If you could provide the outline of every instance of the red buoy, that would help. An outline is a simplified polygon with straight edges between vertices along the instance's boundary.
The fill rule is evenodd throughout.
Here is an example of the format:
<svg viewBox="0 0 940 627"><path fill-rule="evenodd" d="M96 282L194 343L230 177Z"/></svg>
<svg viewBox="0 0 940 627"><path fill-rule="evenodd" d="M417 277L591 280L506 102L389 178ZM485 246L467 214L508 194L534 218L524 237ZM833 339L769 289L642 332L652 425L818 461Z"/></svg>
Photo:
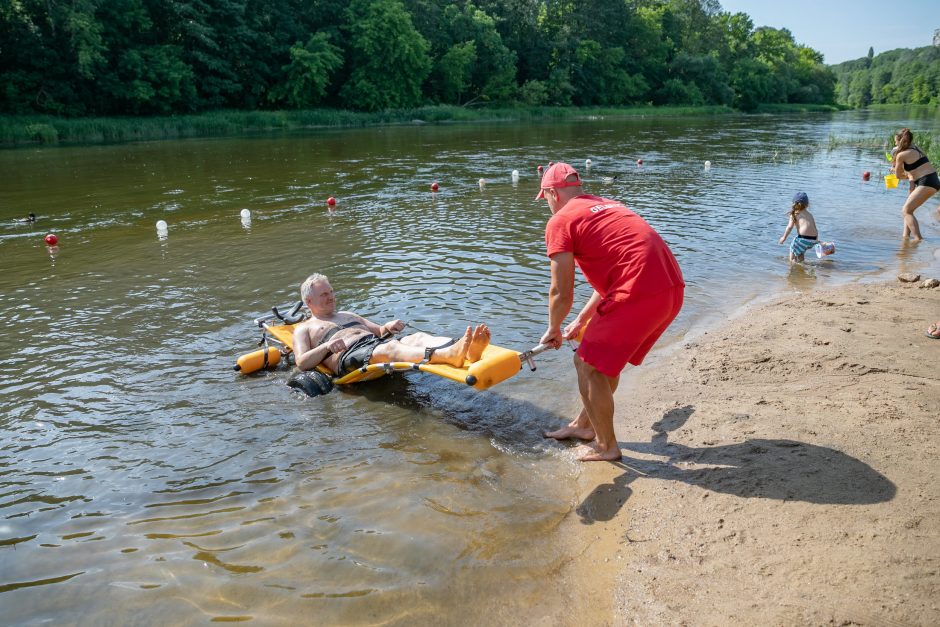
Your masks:
<svg viewBox="0 0 940 627"><path fill-rule="evenodd" d="M641 159L637 159L636 163L639 167L639 165L643 165L643 160Z"/></svg>
<svg viewBox="0 0 940 627"><path fill-rule="evenodd" d="M437 192L439 189L439 184L435 181L434 183L433 181L430 187L430 188L432 192Z"/></svg>
<svg viewBox="0 0 940 627"><path fill-rule="evenodd" d="M539 165L537 168L537 170L539 174L543 173L543 169L544 169L542 165Z"/></svg>
<svg viewBox="0 0 940 627"><path fill-rule="evenodd" d="M332 196L327 199L327 202L328 206L333 207L336 205L336 199Z"/></svg>
<svg viewBox="0 0 940 627"><path fill-rule="evenodd" d="M862 178L865 182L866 181L870 180L871 174L869 171L864 171L866 172L863 172Z"/></svg>
<svg viewBox="0 0 940 627"><path fill-rule="evenodd" d="M549 167L550 167L554 165L554 163L555 162L551 161L548 163Z"/></svg>
<svg viewBox="0 0 940 627"><path fill-rule="evenodd" d="M48 233L44 239L45 243L49 246L56 246L58 241L57 236L53 233Z"/></svg>

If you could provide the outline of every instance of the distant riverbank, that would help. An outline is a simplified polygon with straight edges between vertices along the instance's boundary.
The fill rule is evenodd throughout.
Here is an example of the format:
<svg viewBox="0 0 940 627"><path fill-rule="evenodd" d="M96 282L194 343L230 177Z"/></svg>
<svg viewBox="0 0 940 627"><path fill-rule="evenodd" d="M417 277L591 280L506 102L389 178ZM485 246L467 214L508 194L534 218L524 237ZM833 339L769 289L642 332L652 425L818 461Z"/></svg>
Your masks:
<svg viewBox="0 0 940 627"><path fill-rule="evenodd" d="M723 106L677 107L559 107L471 108L441 105L412 109L365 113L345 110L317 109L298 111L220 111L181 116L68 118L48 116L0 116L0 147L8 148L25 146L67 144L99 144L186 138L227 136L251 133L335 127L359 127L376 125L507 121L518 122L603 117L667 117L701 115L723 115L735 113L734 109ZM815 111L836 111L837 107L825 105L768 105L768 109L759 109L757 113L785 113Z"/></svg>

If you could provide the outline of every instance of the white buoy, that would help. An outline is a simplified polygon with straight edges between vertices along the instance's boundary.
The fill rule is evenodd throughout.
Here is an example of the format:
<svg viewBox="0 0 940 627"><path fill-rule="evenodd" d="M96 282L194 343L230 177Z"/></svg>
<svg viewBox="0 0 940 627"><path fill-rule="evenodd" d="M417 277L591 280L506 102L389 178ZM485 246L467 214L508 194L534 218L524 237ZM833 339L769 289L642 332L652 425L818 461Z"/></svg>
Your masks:
<svg viewBox="0 0 940 627"><path fill-rule="evenodd" d="M519 171L515 169L511 171L511 178L513 182L518 182L519 180Z"/></svg>
<svg viewBox="0 0 940 627"><path fill-rule="evenodd" d="M710 160L706 160L704 163L704 168L707 170L711 168L711 164L712 165Z"/></svg>
<svg viewBox="0 0 940 627"><path fill-rule="evenodd" d="M241 210L240 215L240 216L243 221L246 220L250 220L251 218L251 213L249 209L246 208Z"/></svg>
<svg viewBox="0 0 940 627"><path fill-rule="evenodd" d="M168 230L168 226L166 222L163 220L158 220L156 223L156 230L159 232L165 232Z"/></svg>
<svg viewBox="0 0 940 627"><path fill-rule="evenodd" d="M588 158L588 159L585 160L585 167L586 169L590 169L592 165L592 160Z"/></svg>
<svg viewBox="0 0 940 627"><path fill-rule="evenodd" d="M485 188L486 184L486 180L482 178L480 178L478 182L480 189L482 190Z"/></svg>

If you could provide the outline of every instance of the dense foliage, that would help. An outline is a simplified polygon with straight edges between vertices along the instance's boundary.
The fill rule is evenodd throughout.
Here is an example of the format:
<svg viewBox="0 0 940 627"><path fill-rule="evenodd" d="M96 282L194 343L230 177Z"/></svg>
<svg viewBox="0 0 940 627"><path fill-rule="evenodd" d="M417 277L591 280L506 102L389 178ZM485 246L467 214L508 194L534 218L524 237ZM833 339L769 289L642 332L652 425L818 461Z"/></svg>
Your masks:
<svg viewBox="0 0 940 627"><path fill-rule="evenodd" d="M437 104L559 105L598 106L643 104L728 105L751 111L763 103L832 103L835 79L817 51L797 44L787 29L755 28L748 15L723 12L717 0L0 0L0 113L78 116L175 114L223 109L249 110L324 107L369 111Z"/></svg>
<svg viewBox="0 0 940 627"><path fill-rule="evenodd" d="M865 107L871 104L925 104L940 105L940 47L928 46L915 49L898 49L874 55L871 48L867 57L832 66L838 80L837 99L838 103L854 107Z"/></svg>

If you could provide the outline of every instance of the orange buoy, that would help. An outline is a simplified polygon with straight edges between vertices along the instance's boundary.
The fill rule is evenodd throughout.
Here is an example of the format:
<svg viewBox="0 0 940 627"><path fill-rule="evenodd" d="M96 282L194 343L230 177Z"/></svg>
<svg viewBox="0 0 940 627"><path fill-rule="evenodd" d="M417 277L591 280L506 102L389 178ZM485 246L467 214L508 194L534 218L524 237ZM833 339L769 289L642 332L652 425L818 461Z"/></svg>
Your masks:
<svg viewBox="0 0 940 627"><path fill-rule="evenodd" d="M269 347L266 349L260 349L248 354L243 355L237 359L234 370L246 374L252 373L266 367L273 368L279 363L281 355L279 350L275 347ZM265 353L267 353L267 363L265 363Z"/></svg>

